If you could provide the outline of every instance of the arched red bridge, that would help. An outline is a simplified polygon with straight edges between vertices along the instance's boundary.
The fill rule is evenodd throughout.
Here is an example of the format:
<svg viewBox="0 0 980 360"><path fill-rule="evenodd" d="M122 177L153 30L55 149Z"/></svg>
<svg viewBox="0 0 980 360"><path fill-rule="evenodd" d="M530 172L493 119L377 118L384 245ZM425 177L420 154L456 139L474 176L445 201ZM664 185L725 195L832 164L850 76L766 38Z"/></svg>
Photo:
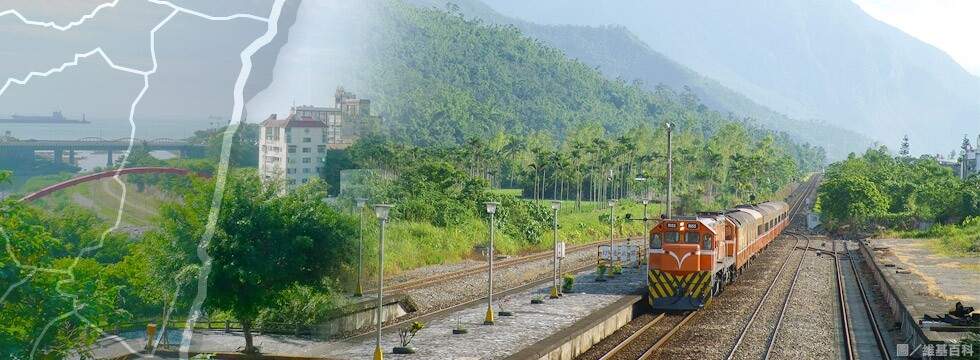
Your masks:
<svg viewBox="0 0 980 360"><path fill-rule="evenodd" d="M104 178L112 177L117 175L138 174L165 174L188 175L195 175L202 178L209 179L210 175L204 174L182 169L158 167L135 167L133 168L126 168L119 170L111 170L84 176L53 185L47 187L30 194L20 199L19 202L29 202L48 195L56 191L79 184Z"/></svg>

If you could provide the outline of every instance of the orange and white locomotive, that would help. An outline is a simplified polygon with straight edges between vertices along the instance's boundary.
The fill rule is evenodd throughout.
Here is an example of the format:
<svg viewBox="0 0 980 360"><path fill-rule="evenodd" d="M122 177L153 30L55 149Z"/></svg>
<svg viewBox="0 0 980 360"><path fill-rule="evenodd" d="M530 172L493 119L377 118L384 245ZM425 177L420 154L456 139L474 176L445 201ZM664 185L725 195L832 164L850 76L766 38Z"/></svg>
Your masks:
<svg viewBox="0 0 980 360"><path fill-rule="evenodd" d="M772 241L789 223L789 206L780 200L757 204L739 206L734 209L716 213L701 213L696 216L681 216L665 219L650 230L649 237L648 264L648 280L649 302L654 309L669 310L694 310L702 308L729 283L733 281L749 261Z"/></svg>

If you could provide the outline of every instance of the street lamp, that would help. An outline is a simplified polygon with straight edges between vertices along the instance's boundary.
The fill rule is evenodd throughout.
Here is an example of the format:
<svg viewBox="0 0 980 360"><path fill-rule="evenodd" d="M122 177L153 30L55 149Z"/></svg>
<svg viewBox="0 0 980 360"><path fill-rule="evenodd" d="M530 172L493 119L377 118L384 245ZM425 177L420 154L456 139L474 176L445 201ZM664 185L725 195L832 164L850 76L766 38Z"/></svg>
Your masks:
<svg viewBox="0 0 980 360"><path fill-rule="evenodd" d="M501 204L498 202L485 202L486 208L490 218L490 238L488 250L488 308L486 314L484 325L494 325L494 319L492 309L493 277L493 268L494 248L493 244L494 238L494 217L497 207Z"/></svg>
<svg viewBox="0 0 980 360"><path fill-rule="evenodd" d="M666 217L669 219L671 215L672 185L672 178L673 172L672 166L671 143L671 135L672 131L675 127L675 125L670 123L665 123L665 127L667 131L667 168L668 172L666 208Z"/></svg>
<svg viewBox="0 0 980 360"><path fill-rule="evenodd" d="M553 267L554 265L553 285L552 292L550 298L552 299L556 299L559 297L558 282L558 243L557 239L558 217L561 201L553 200L552 203L552 208L554 212L553 235L554 248Z"/></svg>
<svg viewBox="0 0 980 360"><path fill-rule="evenodd" d="M379 250L378 286L377 305L377 336L376 347L373 358L375 360L383 360L382 351L380 345L381 339L382 317L383 272L383 259L385 224L388 218L388 214L390 210L395 205L383 204L375 204L373 207L379 220L380 233Z"/></svg>
<svg viewBox="0 0 980 360"><path fill-rule="evenodd" d="M364 214L363 209L368 199L360 198L355 198L356 206L360 213L359 243L359 250L357 282L356 289L354 295L356 297L362 297L363 295L362 281L363 263L363 238Z"/></svg>
<svg viewBox="0 0 980 360"><path fill-rule="evenodd" d="M610 242L609 253L609 259L610 263L609 270L610 275L614 274L613 273L612 264L613 266L613 251L614 217L614 206L616 202L616 199L610 199L608 203L610 210L610 227L609 238Z"/></svg>

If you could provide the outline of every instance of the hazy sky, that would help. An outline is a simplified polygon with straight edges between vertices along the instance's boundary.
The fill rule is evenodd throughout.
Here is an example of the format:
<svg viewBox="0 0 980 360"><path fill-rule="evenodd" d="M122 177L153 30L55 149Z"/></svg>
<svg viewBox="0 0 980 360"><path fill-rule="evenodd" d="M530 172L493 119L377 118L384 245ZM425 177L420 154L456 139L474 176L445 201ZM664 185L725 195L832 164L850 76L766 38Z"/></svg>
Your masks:
<svg viewBox="0 0 980 360"><path fill-rule="evenodd" d="M980 32L980 1L974 0L852 0L870 15L946 52L965 69L975 75L980 76L980 47L976 38Z"/></svg>

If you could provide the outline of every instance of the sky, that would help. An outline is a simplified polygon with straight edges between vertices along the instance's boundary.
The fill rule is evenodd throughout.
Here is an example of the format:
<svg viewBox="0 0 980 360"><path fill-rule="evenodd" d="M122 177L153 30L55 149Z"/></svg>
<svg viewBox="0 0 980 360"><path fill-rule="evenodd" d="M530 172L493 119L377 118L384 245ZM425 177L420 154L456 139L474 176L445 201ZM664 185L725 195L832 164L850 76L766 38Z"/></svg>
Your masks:
<svg viewBox="0 0 980 360"><path fill-rule="evenodd" d="M980 32L980 1L974 0L852 0L870 15L946 52L958 63L971 73L980 77L980 46L978 46L977 36Z"/></svg>

